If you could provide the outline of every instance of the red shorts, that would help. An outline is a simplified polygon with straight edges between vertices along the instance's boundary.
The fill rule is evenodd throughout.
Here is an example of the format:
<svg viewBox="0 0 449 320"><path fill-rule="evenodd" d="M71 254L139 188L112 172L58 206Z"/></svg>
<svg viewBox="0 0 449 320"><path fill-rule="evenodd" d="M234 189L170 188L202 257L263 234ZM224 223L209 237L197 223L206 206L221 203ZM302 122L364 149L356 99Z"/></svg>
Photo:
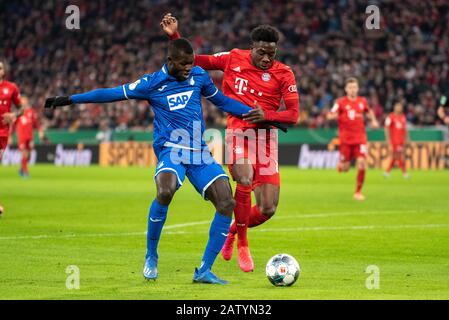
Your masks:
<svg viewBox="0 0 449 320"><path fill-rule="evenodd" d="M250 129L245 130L243 134L241 130L235 131L228 129L226 136L226 144L227 148L226 161L231 175L235 181L232 171L233 164L243 163L242 159L248 159L252 165L254 171L252 189L263 184L272 184L280 187L280 177L278 165L278 142L276 130Z"/></svg>
<svg viewBox="0 0 449 320"><path fill-rule="evenodd" d="M345 162L349 162L353 160L353 159L362 158L366 158L367 153L368 149L367 144L340 144L340 161Z"/></svg>
<svg viewBox="0 0 449 320"><path fill-rule="evenodd" d="M0 137L0 160L2 156L4 151L6 148L8 144L8 137Z"/></svg>
<svg viewBox="0 0 449 320"><path fill-rule="evenodd" d="M18 146L19 150L29 150L33 149L33 140L31 139L22 139L18 141Z"/></svg>
<svg viewBox="0 0 449 320"><path fill-rule="evenodd" d="M395 152L400 153L404 152L404 144L399 144L393 143L392 145L391 143L392 151Z"/></svg>

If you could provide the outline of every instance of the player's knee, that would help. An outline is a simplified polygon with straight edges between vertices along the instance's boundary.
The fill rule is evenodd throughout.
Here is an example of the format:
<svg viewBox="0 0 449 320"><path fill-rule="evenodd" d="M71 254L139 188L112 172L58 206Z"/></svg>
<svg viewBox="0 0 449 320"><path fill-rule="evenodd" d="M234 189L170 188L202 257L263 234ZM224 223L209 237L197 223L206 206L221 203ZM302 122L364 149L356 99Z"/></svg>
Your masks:
<svg viewBox="0 0 449 320"><path fill-rule="evenodd" d="M159 203L163 205L167 205L170 204L175 192L176 191L170 188L159 188L157 194L157 199Z"/></svg>
<svg viewBox="0 0 449 320"><path fill-rule="evenodd" d="M262 205L260 208L260 213L270 218L275 214L277 207L274 205Z"/></svg>
<svg viewBox="0 0 449 320"><path fill-rule="evenodd" d="M219 201L216 206L216 210L222 214L226 216L231 216L234 210L236 202L235 201L231 196L230 198Z"/></svg>
<svg viewBox="0 0 449 320"><path fill-rule="evenodd" d="M362 170L366 169L366 161L363 159L362 159L358 161L358 169Z"/></svg>
<svg viewBox="0 0 449 320"><path fill-rule="evenodd" d="M247 176L242 176L244 177L239 177L236 179L237 183L242 185L245 186L251 186L253 181L252 182L252 178Z"/></svg>

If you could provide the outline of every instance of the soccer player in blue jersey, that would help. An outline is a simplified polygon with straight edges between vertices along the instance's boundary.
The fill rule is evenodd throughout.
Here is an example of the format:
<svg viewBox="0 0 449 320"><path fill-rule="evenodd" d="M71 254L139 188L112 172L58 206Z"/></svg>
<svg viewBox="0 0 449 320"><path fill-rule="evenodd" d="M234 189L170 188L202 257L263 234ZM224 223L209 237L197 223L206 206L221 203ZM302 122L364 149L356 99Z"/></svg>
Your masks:
<svg viewBox="0 0 449 320"><path fill-rule="evenodd" d="M147 240L147 249L143 274L146 279L156 279L158 275L157 267L158 261L157 247L170 203L176 191L182 184L186 175L202 197L214 204L216 212L210 227L209 239L200 266L194 273L193 281L200 283L227 284L227 281L221 279L211 272L211 268L227 237L235 204L228 178L222 167L215 162L203 138L204 126L201 103L201 96L205 97L222 110L237 116L247 115L251 108L222 94L215 86L206 72L199 67L193 67L194 55L192 45L186 39L179 39L169 43L167 62L160 71L145 75L135 82L114 88L98 89L90 92L63 97L51 97L46 100L45 107L50 108L81 103L103 103L131 99L147 100L155 112L153 148L158 159L155 176L157 195L151 205L149 213Z"/></svg>

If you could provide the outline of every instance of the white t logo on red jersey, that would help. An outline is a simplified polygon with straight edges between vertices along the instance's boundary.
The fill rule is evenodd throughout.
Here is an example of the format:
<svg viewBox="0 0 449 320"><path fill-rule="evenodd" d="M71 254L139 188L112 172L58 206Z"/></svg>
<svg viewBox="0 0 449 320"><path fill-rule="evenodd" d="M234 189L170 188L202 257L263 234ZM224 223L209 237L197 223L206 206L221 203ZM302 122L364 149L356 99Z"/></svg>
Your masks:
<svg viewBox="0 0 449 320"><path fill-rule="evenodd" d="M244 95L243 91L247 91L248 80L242 78L236 77L235 82L235 89L237 89L237 94L240 95Z"/></svg>

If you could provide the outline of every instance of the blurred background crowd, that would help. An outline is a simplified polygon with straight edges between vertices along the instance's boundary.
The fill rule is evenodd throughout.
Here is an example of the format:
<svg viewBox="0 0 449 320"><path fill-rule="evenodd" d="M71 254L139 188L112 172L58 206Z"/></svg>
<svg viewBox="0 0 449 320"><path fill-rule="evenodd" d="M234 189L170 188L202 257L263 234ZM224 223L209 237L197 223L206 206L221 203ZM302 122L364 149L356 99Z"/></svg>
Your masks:
<svg viewBox="0 0 449 320"><path fill-rule="evenodd" d="M344 78L355 75L361 81L361 94L366 96L381 122L390 110L395 99L404 99L409 123L419 126L439 124L436 114L436 105L441 92L449 92L449 2L445 0L420 1L416 0L370 2L345 0L284 1L280 0L182 1L145 0L140 1L84 0L70 1L0 0L0 57L4 57L9 64L9 79L17 83L23 94L28 95L35 106L42 106L46 96L75 94L101 87L114 87L124 83L133 82L143 74L159 70L164 61L168 40L158 24L164 13L170 12L178 18L181 34L192 41L197 53L210 54L237 48L249 48L249 34L252 28L260 24L272 24L282 33L277 58L292 67L297 79L300 94L301 114L297 127L320 128L336 125L326 121L324 116L336 98L343 95ZM66 129L151 129L153 114L147 103L142 101L127 101L102 105L83 105L57 110L53 118L45 121L46 127ZM204 116L208 126L226 126L225 115L205 101ZM364 23L368 16L365 12L368 3L380 7L381 19L379 30L367 30ZM81 13L80 30L66 29L66 7L72 4L79 6ZM219 87L221 82L221 72L213 72L212 76Z"/></svg>

